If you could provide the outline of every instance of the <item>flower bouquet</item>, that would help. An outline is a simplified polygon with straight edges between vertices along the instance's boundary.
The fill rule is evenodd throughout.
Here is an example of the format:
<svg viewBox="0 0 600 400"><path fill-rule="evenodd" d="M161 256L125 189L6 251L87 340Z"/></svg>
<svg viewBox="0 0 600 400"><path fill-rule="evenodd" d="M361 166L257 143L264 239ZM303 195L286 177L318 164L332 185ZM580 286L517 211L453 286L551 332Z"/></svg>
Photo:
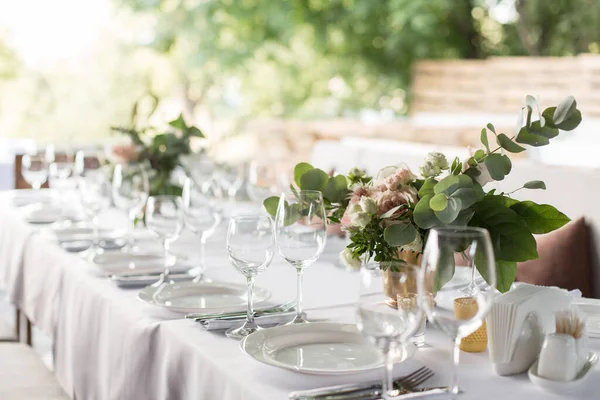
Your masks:
<svg viewBox="0 0 600 400"><path fill-rule="evenodd" d="M551 205L516 200L510 195L520 189L546 189L543 181L530 181L514 191L507 193L483 189L486 183L503 180L511 171L512 165L510 158L505 153L519 153L526 150L525 145L537 147L547 145L560 131L571 131L581 123L581 114L573 97L569 97L555 107L550 107L541 112L537 102L532 96L527 96L526 103L520 112L517 132L511 137L503 133L498 133L491 123L482 129L480 138L482 147L465 160L455 159L450 163L442 153L429 153L420 170L420 175L415 174L402 164L384 168L373 178L355 167L348 174L329 177L327 173L306 163L297 164L294 171L295 186L291 185L291 190L320 190L324 196L330 223L341 223L350 234L350 243L340 255L343 262L350 267L360 267L361 263L372 259L376 262L401 261L415 262L421 253L430 229L443 226L472 226L488 229L496 256L497 290L507 292L516 278L516 263L538 258L534 234L548 233L566 224L570 219ZM275 215L280 200L276 197L265 199L264 206L270 214ZM454 275L455 261L452 253L448 258L449 273L444 275L449 279ZM447 281L437 283L441 288ZM491 137L498 146L492 146ZM537 119L532 119L535 111Z"/></svg>

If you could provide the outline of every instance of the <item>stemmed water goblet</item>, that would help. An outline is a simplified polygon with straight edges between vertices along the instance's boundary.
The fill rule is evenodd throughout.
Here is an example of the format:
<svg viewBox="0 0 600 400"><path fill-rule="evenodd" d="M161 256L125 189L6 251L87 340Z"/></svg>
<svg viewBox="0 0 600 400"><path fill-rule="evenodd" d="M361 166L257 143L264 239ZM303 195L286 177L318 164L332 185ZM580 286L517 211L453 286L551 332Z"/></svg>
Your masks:
<svg viewBox="0 0 600 400"><path fill-rule="evenodd" d="M92 256L100 252L100 234L99 215L110 206L112 196L110 182L107 176L107 172L101 168L87 173L78 181L78 190L81 204L87 216L91 219L93 230L93 236L92 245L89 250Z"/></svg>
<svg viewBox="0 0 600 400"><path fill-rule="evenodd" d="M418 284L419 303L431 321L454 341L453 359L454 365L451 392L455 398L458 394L458 369L461 339L476 331L482 324L491 306L494 294L493 289L496 285L496 269L493 249L489 234L485 229L473 227L447 227L430 230L423 255ZM471 254L473 262L468 263L467 268L477 269L485 279L490 288L477 290L467 295L453 284L448 284L455 275L455 267L454 254L466 252ZM435 300L430 301L432 292Z"/></svg>
<svg viewBox="0 0 600 400"><path fill-rule="evenodd" d="M149 181L147 172L143 164L126 164L122 163L116 165L113 172L112 193L114 203L116 207L127 212L130 224L128 236L128 248L133 251L135 247L135 242L134 233L136 220L147 200L149 195Z"/></svg>
<svg viewBox="0 0 600 400"><path fill-rule="evenodd" d="M224 164L219 166L218 170L218 174L219 182L222 187L227 195L230 202L234 201L237 193L242 186L244 181L244 170L242 165Z"/></svg>
<svg viewBox="0 0 600 400"><path fill-rule="evenodd" d="M241 215L230 218L227 236L227 249L230 261L235 268L246 277L248 286L248 305L246 322L240 327L230 329L225 333L228 337L240 339L260 329L254 320L253 297L253 287L255 278L268 267L272 260L274 252L273 229L271 217L260 215Z"/></svg>
<svg viewBox="0 0 600 400"><path fill-rule="evenodd" d="M186 178L184 183L182 196L183 202L183 209L185 226L196 235L200 237L200 261L199 270L195 281L201 280L206 270L205 259L206 242L214 233L221 221L221 213L212 200L203 192L201 187L190 178Z"/></svg>
<svg viewBox="0 0 600 400"><path fill-rule="evenodd" d="M296 269L297 275L297 287L296 316L289 324L306 323L305 315L302 310L302 276L305 268L314 263L323 252L327 238L325 207L321 191L301 190L288 194L281 194L275 219L275 239L279 253L284 259Z"/></svg>
<svg viewBox="0 0 600 400"><path fill-rule="evenodd" d="M179 236L183 228L183 209L182 198L179 196L167 195L149 196L146 205L146 227L162 240L164 255L164 271L159 280L152 286L162 287L168 283L172 283L170 276L170 269L175 263L175 258L170 256L170 246Z"/></svg>
<svg viewBox="0 0 600 400"><path fill-rule="evenodd" d="M44 154L36 153L34 154L24 154L21 160L21 175L26 182L31 185L34 190L39 190L48 178L48 164Z"/></svg>
<svg viewBox="0 0 600 400"><path fill-rule="evenodd" d="M287 184L285 176L275 164L262 161L253 161L250 165L248 172L247 191L250 198L254 203L262 204L265 199L271 196L276 196L281 193L282 190L286 190Z"/></svg>
<svg viewBox="0 0 600 400"><path fill-rule="evenodd" d="M391 305L389 298L389 287L400 293L408 293L417 285L418 275L418 267L399 262L384 262L377 264L368 264L361 269L361 282L357 308L357 327L366 339L372 343L384 353L384 374L382 384L382 395L384 399L393 398L396 394L393 388L393 368L395 356L398 350L405 351L404 346L417 329L421 320L422 312L416 300L405 301L408 297L404 298L396 305Z"/></svg>

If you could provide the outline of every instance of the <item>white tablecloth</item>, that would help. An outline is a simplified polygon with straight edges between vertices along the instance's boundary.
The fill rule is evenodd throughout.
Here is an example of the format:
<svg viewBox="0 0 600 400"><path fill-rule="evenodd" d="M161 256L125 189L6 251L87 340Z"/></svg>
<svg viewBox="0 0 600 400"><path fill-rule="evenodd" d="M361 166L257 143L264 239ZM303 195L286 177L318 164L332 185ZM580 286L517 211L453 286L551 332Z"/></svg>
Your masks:
<svg viewBox="0 0 600 400"><path fill-rule="evenodd" d="M117 288L88 263L59 249L56 244L39 235L31 236L31 228L15 217L13 210L3 206L0 216L0 285L31 320L54 338L55 372L65 391L79 399L188 399L263 400L284 399L294 390L379 378L379 372L339 377L320 377L304 375L260 364L241 352L238 343L220 333L203 331L197 323L181 319L181 315L142 303L136 298L137 290ZM472 354L462 353L460 373L464 399L547 399L549 395L531 384L526 376L500 377L494 374L486 353ZM306 271L304 285L305 308L341 305L354 302L358 291L358 275L341 270L328 261L320 261ZM421 365L429 366L437 375L427 383L433 385L448 384L450 373L450 341L437 331L429 328L426 338L431 347L420 349L413 359L396 366L396 374L408 373ZM295 297L295 270L280 259L276 259L268 270L259 276L256 283L271 290L275 301L285 301ZM210 240L207 250L208 277L244 283L244 278L230 266L225 253L223 233ZM353 307L347 306L327 310L309 311L309 316L329 318L333 320L353 322ZM596 369L579 395L571 398L588 399L597 398L600 391L600 371ZM590 339L592 348L600 352L600 340ZM173 249L178 251L191 245L183 241ZM332 259L331 251L324 260Z"/></svg>

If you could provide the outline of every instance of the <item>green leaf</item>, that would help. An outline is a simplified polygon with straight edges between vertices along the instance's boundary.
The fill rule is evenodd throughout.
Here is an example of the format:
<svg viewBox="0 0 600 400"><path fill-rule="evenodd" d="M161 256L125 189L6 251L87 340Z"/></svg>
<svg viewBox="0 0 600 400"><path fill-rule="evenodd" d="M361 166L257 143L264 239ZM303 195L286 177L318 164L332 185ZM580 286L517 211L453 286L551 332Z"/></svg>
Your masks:
<svg viewBox="0 0 600 400"><path fill-rule="evenodd" d="M513 262L506 261L496 260L496 289L502 293L509 291L513 282L515 281L516 277L517 263L513 261Z"/></svg>
<svg viewBox="0 0 600 400"><path fill-rule="evenodd" d="M489 154L485 160L485 164L492 179L499 181L503 180L505 176L509 174L512 168L512 164L510 160L506 155L496 154Z"/></svg>
<svg viewBox="0 0 600 400"><path fill-rule="evenodd" d="M528 130L528 129L525 125L519 132L515 140L519 143L526 144L536 147L543 146L549 144L549 139L542 135Z"/></svg>
<svg viewBox="0 0 600 400"><path fill-rule="evenodd" d="M488 230L491 237L496 259L519 262L537 258L538 257L536 241L530 231L526 222L513 210L504 205L504 196L486 196L483 200L477 203L473 207L475 213L469 224L471 226L477 226Z"/></svg>
<svg viewBox="0 0 600 400"><path fill-rule="evenodd" d="M485 153L483 150L479 149L474 153L473 157L475 160L475 161L479 162L485 157Z"/></svg>
<svg viewBox="0 0 600 400"><path fill-rule="evenodd" d="M432 195L426 195L417 203L413 212L413 218L416 225L422 229L429 229L435 226L439 226L440 222L436 216L434 212L429 205Z"/></svg>
<svg viewBox="0 0 600 400"><path fill-rule="evenodd" d="M270 196L272 197L269 197L263 201L263 205L265 209L272 217L276 217L277 210L279 203L279 197L274 196Z"/></svg>
<svg viewBox="0 0 600 400"><path fill-rule="evenodd" d="M508 151L512 153L519 153L526 150L526 149L512 141L508 136L503 133L502 133L497 136L497 142L499 146Z"/></svg>
<svg viewBox="0 0 600 400"><path fill-rule="evenodd" d="M474 188L460 188L454 192L451 196L452 198L456 198L461 200L461 206L463 210L469 207L475 203L480 201L484 198L485 194L482 189L478 190Z"/></svg>
<svg viewBox="0 0 600 400"><path fill-rule="evenodd" d="M312 190L323 191L328 182L329 178L328 174L321 170L316 168L314 168L303 173L300 178L300 188L303 190Z"/></svg>
<svg viewBox="0 0 600 400"><path fill-rule="evenodd" d="M542 117L544 118L546 127L556 128L556 127L553 122L554 114L556 110L556 107L550 107L545 109L542 113Z"/></svg>
<svg viewBox="0 0 600 400"><path fill-rule="evenodd" d="M579 110L575 110L575 111L568 119L557 125L558 128L565 131L570 131L576 128L580 123L582 119L582 116L580 111Z"/></svg>
<svg viewBox="0 0 600 400"><path fill-rule="evenodd" d="M534 234L542 234L551 232L563 226L570 221L570 218L565 215L552 206L545 204L537 204L531 201L522 201L511 206L510 209L517 213L527 225L530 232Z"/></svg>
<svg viewBox="0 0 600 400"><path fill-rule="evenodd" d="M284 206L286 210L285 212L284 219L284 225L287 226L291 225L297 222L302 216L302 214L300 208L300 204L296 203L289 205L285 204Z"/></svg>
<svg viewBox="0 0 600 400"><path fill-rule="evenodd" d="M418 192L419 199L429 195L433 196L435 194L434 189L434 188L438 182L433 178L431 177L426 179L421 187Z"/></svg>
<svg viewBox="0 0 600 400"><path fill-rule="evenodd" d="M189 136L201 138L204 138L205 136L200 129L194 126L191 126L186 130L186 134Z"/></svg>
<svg viewBox="0 0 600 400"><path fill-rule="evenodd" d="M470 188L473 184L473 180L467 175L449 175L438 182L434 187L434 194L444 193L450 195L455 191L460 188Z"/></svg>
<svg viewBox="0 0 600 400"><path fill-rule="evenodd" d="M399 205L389 210L385 213L380 216L379 218L384 219L389 218L394 215L394 213L403 207L406 207L406 205Z"/></svg>
<svg viewBox="0 0 600 400"><path fill-rule="evenodd" d="M488 123L487 126L488 129L494 133L494 135L497 135L494 125L490 123Z"/></svg>
<svg viewBox="0 0 600 400"><path fill-rule="evenodd" d="M482 143L485 147L488 153L490 153L489 143L488 141L487 132L485 128L483 128L481 132L480 139Z"/></svg>
<svg viewBox="0 0 600 400"><path fill-rule="evenodd" d="M446 246L442 246L438 254L437 264L437 268L435 272L434 280L433 285L433 292L435 293L439 291L443 286L451 280L454 275L455 271L455 265L454 252L450 248Z"/></svg>
<svg viewBox="0 0 600 400"><path fill-rule="evenodd" d="M470 208L466 208L458 214L457 218L453 221L452 225L459 226L467 226L474 214L474 211Z"/></svg>
<svg viewBox="0 0 600 400"><path fill-rule="evenodd" d="M187 126L183 117L183 114L180 114L176 119L169 122L167 123L171 126L177 129L184 131L187 129Z"/></svg>
<svg viewBox="0 0 600 400"><path fill-rule="evenodd" d="M535 180L527 182L523 185L524 188L529 189L539 189L546 190L546 186L544 182L539 180Z"/></svg>
<svg viewBox="0 0 600 400"><path fill-rule="evenodd" d="M448 198L446 194L442 193L438 193L431 198L430 203L430 208L435 211L443 211L446 207L448 204Z"/></svg>
<svg viewBox="0 0 600 400"><path fill-rule="evenodd" d="M524 126L529 127L531 124L531 117L533 110L528 104L526 107L525 107L527 111L526 118L526 125Z"/></svg>
<svg viewBox="0 0 600 400"><path fill-rule="evenodd" d="M444 224L451 224L458 216L462 208L461 200L457 198L449 197L446 208L440 211L434 211L437 218ZM431 202L430 205L431 208Z"/></svg>
<svg viewBox="0 0 600 400"><path fill-rule="evenodd" d="M387 227L384 231L384 238L389 245L395 247L400 247L408 244L414 241L416 237L417 232L414 226L410 223L402 223L398 224L394 224Z"/></svg>
<svg viewBox="0 0 600 400"><path fill-rule="evenodd" d="M301 186L300 179L303 174L309 170L314 169L314 168L311 164L303 162L301 162L296 165L294 169L294 179L296 183L300 188Z"/></svg>
<svg viewBox="0 0 600 400"><path fill-rule="evenodd" d="M540 121L536 121L531 125L530 129L534 134L543 136L549 139L553 138L557 136L558 136L559 132L558 128L552 126L546 125L542 127L540 123Z"/></svg>
<svg viewBox="0 0 600 400"><path fill-rule="evenodd" d="M350 192L348 188L348 184L345 176L341 175L337 175L334 177L330 177L323 191L323 196L331 202L334 203L340 203L344 201Z"/></svg>
<svg viewBox="0 0 600 400"><path fill-rule="evenodd" d="M553 124L558 127L562 123L565 121L576 111L577 105L575 98L572 96L568 96L557 106L553 116Z"/></svg>

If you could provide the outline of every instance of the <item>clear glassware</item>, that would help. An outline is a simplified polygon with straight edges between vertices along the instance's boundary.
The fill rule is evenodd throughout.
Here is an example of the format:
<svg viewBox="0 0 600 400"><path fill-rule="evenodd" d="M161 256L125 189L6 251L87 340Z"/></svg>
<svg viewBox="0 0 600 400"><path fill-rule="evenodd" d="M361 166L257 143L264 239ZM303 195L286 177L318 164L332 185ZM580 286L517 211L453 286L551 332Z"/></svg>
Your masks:
<svg viewBox="0 0 600 400"><path fill-rule="evenodd" d="M222 218L220 211L214 204L212 200L203 193L202 188L190 178L187 178L184 183L182 196L183 202L184 218L185 226L200 238L200 262L198 274L195 280L197 281L201 280L206 270L205 257L206 242L214 233L221 222Z"/></svg>
<svg viewBox="0 0 600 400"><path fill-rule="evenodd" d="M481 326L491 306L494 294L493 289L496 285L496 271L494 253L489 234L485 229L470 227L449 227L431 229L423 254L418 285L420 305L426 313L430 321L434 323L447 335L454 341L453 359L454 365L451 392L455 399L458 395L458 370L461 339L472 333ZM481 289L468 296L456 286L456 278L452 284L448 284L455 276L456 271L454 257L455 253L461 253L468 250L473 256L474 263L470 263L468 268L477 269L486 280L490 288L486 289ZM432 292L434 296L434 301L430 301Z"/></svg>
<svg viewBox="0 0 600 400"><path fill-rule="evenodd" d="M48 178L48 163L46 162L46 158L44 154L26 154L22 156L21 165L21 174L26 182L31 185L34 190L39 190Z"/></svg>
<svg viewBox="0 0 600 400"><path fill-rule="evenodd" d="M130 223L128 238L128 248L131 250L135 248L135 240L134 236L136 220L147 201L149 194L149 181L145 166L142 164L128 164L122 163L116 165L113 172L112 193L114 203L116 207L126 212L128 216Z"/></svg>
<svg viewBox="0 0 600 400"><path fill-rule="evenodd" d="M100 169L92 173L88 172L78 181L78 190L81 204L85 212L92 222L93 230L93 238L92 245L89 250L92 255L101 252L99 244L100 242L100 235L99 216L102 212L110 207L112 198L112 193L110 183L106 171Z"/></svg>
<svg viewBox="0 0 600 400"><path fill-rule="evenodd" d="M288 183L286 179L286 176L276 164L267 162L253 161L250 165L248 172L247 189L248 195L253 202L262 205L262 202L267 198L273 196L277 196L283 191L287 191Z"/></svg>
<svg viewBox="0 0 600 400"><path fill-rule="evenodd" d="M102 152L95 150L78 150L75 156L73 175L78 177L82 177L89 173L101 169L105 160Z"/></svg>
<svg viewBox="0 0 600 400"><path fill-rule="evenodd" d="M321 191L303 190L293 193L281 195L275 220L275 239L279 253L284 259L296 269L297 275L297 296L296 309L297 315L289 324L306 323L305 315L302 310L302 277L304 269L315 262L323 252L327 239L326 216L323 198Z"/></svg>
<svg viewBox="0 0 600 400"><path fill-rule="evenodd" d="M161 195L157 196L149 196L146 205L146 224L147 228L159 237L162 241L164 252L164 272L154 286L162 286L163 284L172 283L170 276L170 269L175 263L175 257L171 257L170 252L170 246L179 236L183 228L183 207L182 198L178 196L168 195Z"/></svg>
<svg viewBox="0 0 600 400"><path fill-rule="evenodd" d="M243 326L226 331L226 335L231 338L240 339L256 331L262 329L254 322L253 295L254 278L268 267L272 260L274 252L273 227L271 217L259 215L241 215L230 218L227 236L227 249L230 261L235 268L246 277L248 286L248 302L247 317Z"/></svg>
<svg viewBox="0 0 600 400"><path fill-rule="evenodd" d="M244 182L244 170L243 165L225 164L219 165L218 172L219 182L222 187L227 195L230 201L234 201L238 191L242 186Z"/></svg>
<svg viewBox="0 0 600 400"><path fill-rule="evenodd" d="M397 262L388 262L377 265L371 264L364 266L361 270L361 282L357 310L357 327L367 339L383 352L384 358L384 374L382 382L382 398L387 399L399 394L393 390L393 368L395 355L398 350L403 351L405 345L418 328L422 317L422 312L416 300L399 303L397 308L390 306L383 278L383 269L390 270L385 274L389 286L391 280L394 288L402 292L409 292L411 288L415 286L418 279L419 269L415 266Z"/></svg>

